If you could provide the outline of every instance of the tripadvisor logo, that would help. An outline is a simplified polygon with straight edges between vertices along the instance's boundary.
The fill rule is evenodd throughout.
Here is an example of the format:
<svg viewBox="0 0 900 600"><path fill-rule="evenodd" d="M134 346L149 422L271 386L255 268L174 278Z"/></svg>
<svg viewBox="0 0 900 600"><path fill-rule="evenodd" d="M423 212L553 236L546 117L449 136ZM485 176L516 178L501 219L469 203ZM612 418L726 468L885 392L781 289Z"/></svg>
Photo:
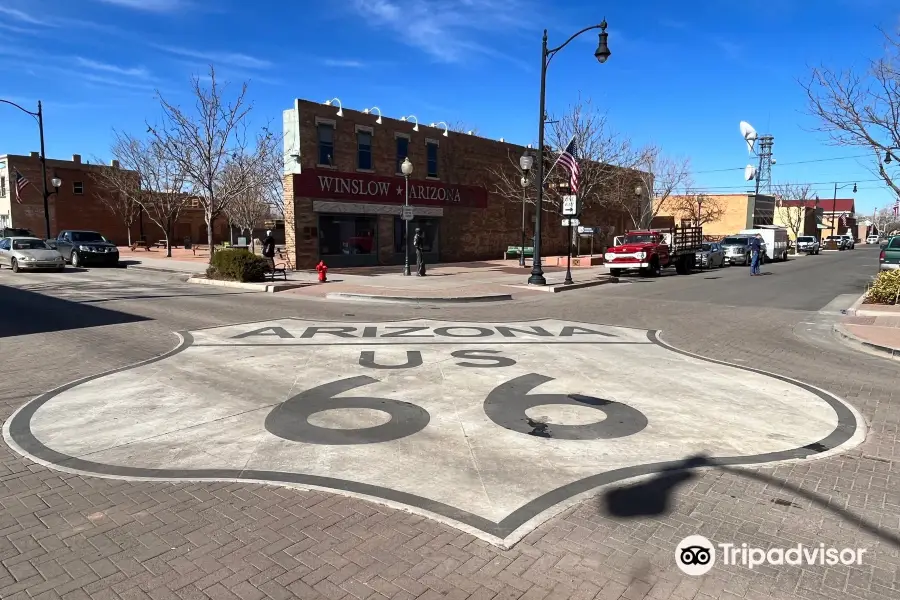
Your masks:
<svg viewBox="0 0 900 600"><path fill-rule="evenodd" d="M729 566L738 565L753 569L759 565L824 566L862 564L862 558L868 549L858 548L842 548L826 547L823 543L813 546L797 545L789 547L775 547L767 549L749 546L746 542L739 545L728 543L712 544L705 536L693 535L685 538L677 545L675 553L676 563L683 572L690 575L703 575L712 569L718 558L720 564Z"/></svg>

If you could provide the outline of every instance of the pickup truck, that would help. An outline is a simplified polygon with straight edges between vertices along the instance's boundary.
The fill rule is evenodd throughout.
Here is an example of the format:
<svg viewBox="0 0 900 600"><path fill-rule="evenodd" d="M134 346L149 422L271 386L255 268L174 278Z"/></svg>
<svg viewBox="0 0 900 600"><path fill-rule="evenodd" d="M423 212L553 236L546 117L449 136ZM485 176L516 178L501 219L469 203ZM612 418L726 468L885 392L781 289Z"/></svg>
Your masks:
<svg viewBox="0 0 900 600"><path fill-rule="evenodd" d="M682 226L666 230L658 229L636 230L627 232L616 245L608 249L604 256L611 275L618 276L629 270L636 270L640 273L652 276L659 276L664 268L674 267L678 274L688 274L696 267L696 253L702 250L703 240L701 227Z"/></svg>
<svg viewBox="0 0 900 600"><path fill-rule="evenodd" d="M879 270L883 271L900 269L900 235L895 235L889 239L885 245L881 250L879 257Z"/></svg>

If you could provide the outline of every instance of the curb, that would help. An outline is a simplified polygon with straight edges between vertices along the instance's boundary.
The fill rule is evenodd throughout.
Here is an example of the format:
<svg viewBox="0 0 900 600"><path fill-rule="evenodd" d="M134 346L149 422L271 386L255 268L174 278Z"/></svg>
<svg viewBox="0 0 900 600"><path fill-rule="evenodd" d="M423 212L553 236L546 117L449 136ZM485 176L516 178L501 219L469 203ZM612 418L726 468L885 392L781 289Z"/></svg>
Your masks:
<svg viewBox="0 0 900 600"><path fill-rule="evenodd" d="M517 288L550 293L557 293L584 288L593 287L610 283L618 283L620 278L609 275L605 275L598 279L584 282L574 283L568 285L561 283L543 286L527 285L512 285L508 286Z"/></svg>
<svg viewBox="0 0 900 600"><path fill-rule="evenodd" d="M366 294L339 292L325 294L328 299L407 304L432 303L450 304L477 303L512 300L512 294L493 294L477 296L461 297L435 297L431 298L427 297L403 296L383 296Z"/></svg>
<svg viewBox="0 0 900 600"><path fill-rule="evenodd" d="M863 316L858 314L858 307L862 305L866 295L865 291L847 310L846 308L845 314L849 316Z"/></svg>
<svg viewBox="0 0 900 600"><path fill-rule="evenodd" d="M900 349L896 349L889 346L885 346L866 341L848 331L840 324L833 324L833 330L843 341L852 345L863 351L870 353L876 352L880 355L887 354L889 359L900 360Z"/></svg>
<svg viewBox="0 0 900 600"><path fill-rule="evenodd" d="M270 284L264 283L257 283L241 282L221 280L213 280L202 277L190 277L186 283L252 290L259 292L276 293L282 291L313 285L310 283L274 283Z"/></svg>
<svg viewBox="0 0 900 600"><path fill-rule="evenodd" d="M168 269L139 265L141 264L133 265L126 264L119 267L131 270L137 270L183 275L187 275L195 278L198 274L196 271L184 271L172 269Z"/></svg>

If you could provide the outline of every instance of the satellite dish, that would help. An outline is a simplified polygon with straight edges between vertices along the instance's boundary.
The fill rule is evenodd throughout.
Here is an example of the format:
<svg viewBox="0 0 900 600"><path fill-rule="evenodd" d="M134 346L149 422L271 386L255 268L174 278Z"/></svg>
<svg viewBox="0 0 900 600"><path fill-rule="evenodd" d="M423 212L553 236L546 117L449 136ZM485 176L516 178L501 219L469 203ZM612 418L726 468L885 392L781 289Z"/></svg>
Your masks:
<svg viewBox="0 0 900 600"><path fill-rule="evenodd" d="M747 165L744 172L745 180L750 181L755 179L756 173L756 168L752 165Z"/></svg>
<svg viewBox="0 0 900 600"><path fill-rule="evenodd" d="M749 123L745 121L740 121L740 129L742 136L745 140L748 146L748 153L752 153L754 144L757 139L758 135L756 131Z"/></svg>

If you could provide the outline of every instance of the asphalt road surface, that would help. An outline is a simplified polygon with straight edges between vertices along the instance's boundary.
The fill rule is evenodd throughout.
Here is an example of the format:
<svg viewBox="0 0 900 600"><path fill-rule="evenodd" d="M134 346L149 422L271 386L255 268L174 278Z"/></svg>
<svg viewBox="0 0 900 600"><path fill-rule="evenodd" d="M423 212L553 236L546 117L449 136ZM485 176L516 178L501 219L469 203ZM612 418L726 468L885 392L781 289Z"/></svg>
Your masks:
<svg viewBox="0 0 900 600"><path fill-rule="evenodd" d="M4 598L628 598L767 598L896 598L900 592L900 487L897 482L900 374L895 362L857 352L829 335L829 324L857 297L876 270L877 250L861 248L769 265L754 279L741 267L604 286L494 305L404 306L306 300L183 284L175 275L102 268L61 274L0 274L0 415L17 448L0 447L0 595ZM310 463L265 448L261 428L281 438L301 436L290 427L304 403L279 403L289 396L315 403L324 376L365 378L370 360L394 367L415 362L414 345L378 348L357 360L354 335L379 337L399 319L412 319L435 339L419 339L424 370L418 378L389 368L376 395L401 398L404 412L427 410L431 420L415 437L400 438L372 413L329 411L308 418L319 438L296 441ZM484 411L510 433L482 435L483 413L435 402L441 380L458 388L462 399L502 383L502 372L522 367L512 381L560 395L551 379L610 391L600 410L623 411L599 421L581 411L587 403L547 399L513 424L487 400ZM863 548L861 564L729 565L721 554L705 576L686 575L676 566L675 547L688 535L757 548ZM300 488L234 481L140 481L122 467L218 468L248 452L242 473L251 471L253 459L276 461L264 469L301 472ZM257 431L246 421L199 438L169 439L128 453L129 444L173 423L196 433L224 409L261 415ZM486 536L484 518L496 524L520 499L557 490L520 515L519 539ZM778 452L804 444L794 459L778 454L759 467L668 451L704 447L714 442L715 456ZM456 362L501 366L453 375L449 353L477 341L450 337L481 335L496 353L462 354ZM520 328L545 326L558 344L511 344L498 324L512 321ZM451 493L466 480L465 460L477 465L485 502ZM677 456L674 465L603 482L603 473ZM330 474L346 478L375 477L388 498L361 487L308 478ZM178 347L177 331L191 331L196 346L136 369L129 367ZM357 446L340 445L361 425L371 435L402 439ZM372 451L428 434L432 445L403 445L391 456ZM112 479L85 474L85 462L117 467ZM410 489L416 497L439 496L448 510L409 501ZM49 390L114 369L120 372L45 394ZM568 485L594 475L596 485L580 491ZM57 454L23 442L29 432ZM27 403L31 411L19 412L13 440L9 417ZM329 350L306 346L324 334ZM553 483L546 478L577 472L577 478ZM528 391L492 396L502 404ZM658 343L649 342L641 330L659 330ZM573 444L592 444L590 453L567 450ZM321 334L331 320L346 329ZM525 460L504 451L519 444ZM717 362L677 353L665 345ZM484 519L463 518L459 509ZM546 451L525 455L542 443Z"/></svg>

